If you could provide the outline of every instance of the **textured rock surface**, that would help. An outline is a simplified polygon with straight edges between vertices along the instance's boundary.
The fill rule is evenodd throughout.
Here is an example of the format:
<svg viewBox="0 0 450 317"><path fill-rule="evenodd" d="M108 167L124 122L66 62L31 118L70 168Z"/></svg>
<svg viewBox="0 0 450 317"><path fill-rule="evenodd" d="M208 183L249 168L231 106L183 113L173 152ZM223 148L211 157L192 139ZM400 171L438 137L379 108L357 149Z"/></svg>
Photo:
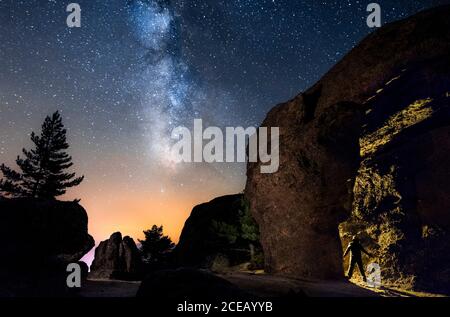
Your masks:
<svg viewBox="0 0 450 317"><path fill-rule="evenodd" d="M231 195L217 198L209 202L196 206L192 211L190 216L187 220L180 236L179 242L175 250L175 256L177 264L181 266L197 266L211 268L215 268L219 270L228 266L250 261L250 251L249 244L251 239L258 240L258 230L252 218L251 218L242 195L237 195Z"/></svg>
<svg viewBox="0 0 450 317"><path fill-rule="evenodd" d="M448 161L450 146L450 56L445 58L411 65L397 76L395 80L381 90L368 103L369 107L364 134L361 139L361 153L363 160L359 169L354 190L355 198L352 217L340 226L344 241L352 234L361 234L371 252L377 255L376 261L381 265L383 282L400 287L449 292L450 288L450 168Z"/></svg>
<svg viewBox="0 0 450 317"><path fill-rule="evenodd" d="M122 240L122 236L120 232L116 232L111 235L109 239L101 242L95 251L95 257L91 267L90 278L111 279L139 279L142 274L143 265L140 253L133 239L126 235Z"/></svg>
<svg viewBox="0 0 450 317"><path fill-rule="evenodd" d="M366 134L388 121L391 116L419 100L430 97L443 99L444 87L448 87L448 82L440 83L440 78L447 78L445 67L442 74L435 76L420 65L429 65L433 71L448 64L450 48L449 19L450 10L448 6L421 13L408 19L387 25L371 34L338 63L314 86L289 102L277 106L269 113L261 126L280 127L280 170L274 174L259 174L259 164L249 164L247 172L248 177L245 194L255 218L260 226L261 240L266 258L266 266L269 271L300 277L321 278L343 277L341 244L337 225L351 215L354 179L358 173L358 182L362 181L361 170L366 164L366 158L360 156L359 138L361 133ZM445 128L432 125L418 133L422 139L411 139L410 150L397 150L404 153L403 158L418 164L416 168L403 170L409 177L415 178L416 186L408 192L412 197L417 189L423 199L414 198L418 207L404 210L414 214L418 213L432 217L449 213L445 207L448 201L448 177L444 177L446 169L441 162L442 151L429 151L446 136ZM402 262L384 262L385 270L394 270L392 277L399 278ZM358 183L355 188L357 205L371 197ZM417 234L405 240L412 245L421 235L420 225L404 224ZM379 144L380 148L401 147L394 138L385 144ZM376 208L368 204L366 212L376 218ZM395 79L403 74L407 79L398 87ZM365 224L370 227L382 223L382 219ZM384 95L382 90L392 86L392 92ZM397 230L400 225L393 221L392 230ZM430 157L425 158L422 151L428 149ZM415 81L417 72L421 73L419 83ZM418 140L426 140L425 144L417 145ZM436 200L435 205L430 208L430 201ZM392 249L387 248L387 253L392 254ZM365 147L363 138L360 146ZM440 186L434 182L446 183ZM416 256L417 263L421 256ZM402 253L409 252L406 248Z"/></svg>
<svg viewBox="0 0 450 317"><path fill-rule="evenodd" d="M0 200L0 234L2 238L2 260L0 264L0 277L2 281L0 289L0 293L6 296L61 296L65 295L66 275L66 267L68 263L76 262L94 246L94 241L87 231L88 218L86 212L79 204L72 202L51 201L28 199L16 199L12 200Z"/></svg>

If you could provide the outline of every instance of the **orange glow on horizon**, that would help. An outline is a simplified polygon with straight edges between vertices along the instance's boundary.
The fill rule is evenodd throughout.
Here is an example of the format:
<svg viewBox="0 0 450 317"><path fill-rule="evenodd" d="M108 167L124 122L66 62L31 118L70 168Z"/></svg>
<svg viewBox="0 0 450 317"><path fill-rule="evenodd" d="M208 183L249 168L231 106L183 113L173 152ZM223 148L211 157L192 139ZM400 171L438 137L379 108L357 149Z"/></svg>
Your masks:
<svg viewBox="0 0 450 317"><path fill-rule="evenodd" d="M71 190L63 199L70 200L77 198L82 198L80 203L88 213L89 220L88 229L90 234L94 237L96 244L110 237L112 233L119 231L125 236L131 236L137 244L139 239L143 238L143 231L149 229L154 225L164 225L164 234L169 236L177 244L182 229L194 206L211 200L219 196L237 193L242 190L232 188L228 185L207 188L201 192L193 192L193 190L183 190L173 187L166 188L164 192L141 190L137 191L121 189L117 186L108 186L100 191L94 189L98 186L84 185Z"/></svg>

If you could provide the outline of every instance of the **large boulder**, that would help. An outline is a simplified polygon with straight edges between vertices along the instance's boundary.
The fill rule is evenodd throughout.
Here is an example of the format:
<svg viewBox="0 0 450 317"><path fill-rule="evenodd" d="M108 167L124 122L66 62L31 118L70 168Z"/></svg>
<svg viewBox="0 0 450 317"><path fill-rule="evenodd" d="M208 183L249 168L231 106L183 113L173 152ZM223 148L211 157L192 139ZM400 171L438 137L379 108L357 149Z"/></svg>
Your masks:
<svg viewBox="0 0 450 317"><path fill-rule="evenodd" d="M1 199L0 204L0 234L2 238L2 260L0 264L1 285L0 293L6 296L40 296L55 295L60 296L66 294L66 264L78 262L84 254L94 247L94 240L88 233L88 219L86 211L76 202L67 202L30 199Z"/></svg>
<svg viewBox="0 0 450 317"><path fill-rule="evenodd" d="M101 242L95 251L95 257L91 266L90 278L99 279L112 279L133 280L137 280L142 277L143 269L143 265L141 255L132 237L126 236L122 239L122 235L119 231L111 235L109 239Z"/></svg>
<svg viewBox="0 0 450 317"><path fill-rule="evenodd" d="M439 233L436 241L434 232L441 232L440 225L448 219L448 168L442 161L448 142L448 80L448 65L450 46L449 5L420 13L410 18L384 26L368 36L338 63L315 85L289 102L279 105L270 111L262 125L266 127L280 127L280 169L275 174L260 174L260 163L248 164L245 194L261 232L261 241L264 249L266 266L269 271L298 277L321 278L343 278L342 251L338 227L340 222L361 214L370 215L364 219L366 228L387 227L394 231L405 226L415 234L409 235L399 234L397 240L403 237L405 244L440 246L448 233ZM396 132L379 132L393 136L389 139L372 134L390 124L391 118L402 111L407 111L405 122ZM421 259L420 255L412 254L413 262L386 261L384 270L393 270L391 277L396 278ZM399 199L406 202L400 213L408 213L407 220L401 221L379 217L386 209L399 204ZM374 240L387 244L385 258L396 252L407 253L412 249L396 250L396 244L389 244L383 230L369 230ZM433 238L421 242L424 223L417 219L433 218L438 229L431 230ZM396 188L402 187L403 192L398 194L386 189L385 194L379 192L388 181ZM352 212L354 186L356 210ZM380 183L368 190L371 181ZM376 153L369 149L375 141ZM343 235L350 235L350 230L343 230ZM372 203L378 199L378 208ZM386 208L386 200L392 205ZM430 273L436 266L427 269ZM433 100L424 102L427 97Z"/></svg>
<svg viewBox="0 0 450 317"><path fill-rule="evenodd" d="M174 252L176 263L180 266L194 266L213 269L218 271L225 270L232 266L246 262L250 262L254 258L259 246L259 232L256 224L249 213L247 204L242 194L219 197L209 202L194 207L182 230L179 241Z"/></svg>
<svg viewBox="0 0 450 317"><path fill-rule="evenodd" d="M143 280L137 293L137 297L141 297L155 299L172 300L201 300L206 301L233 299L239 298L240 299L248 298L247 294L231 283L224 279L206 271L187 268L182 268L174 270L163 270L152 272Z"/></svg>

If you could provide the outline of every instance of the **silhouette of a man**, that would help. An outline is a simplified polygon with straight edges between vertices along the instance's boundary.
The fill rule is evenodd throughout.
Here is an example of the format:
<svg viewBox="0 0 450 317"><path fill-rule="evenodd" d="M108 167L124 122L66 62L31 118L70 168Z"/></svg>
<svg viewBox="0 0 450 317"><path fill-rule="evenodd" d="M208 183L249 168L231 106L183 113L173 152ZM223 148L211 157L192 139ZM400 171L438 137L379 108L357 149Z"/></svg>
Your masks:
<svg viewBox="0 0 450 317"><path fill-rule="evenodd" d="M357 236L353 236L352 240L349 244L344 254L344 258L350 251L350 263L349 268L347 273L347 277L350 279L352 277L355 266L357 264L362 277L363 277L364 282L366 282L366 276L364 270L362 259L362 253L360 252L364 252L366 255L371 256L361 245Z"/></svg>

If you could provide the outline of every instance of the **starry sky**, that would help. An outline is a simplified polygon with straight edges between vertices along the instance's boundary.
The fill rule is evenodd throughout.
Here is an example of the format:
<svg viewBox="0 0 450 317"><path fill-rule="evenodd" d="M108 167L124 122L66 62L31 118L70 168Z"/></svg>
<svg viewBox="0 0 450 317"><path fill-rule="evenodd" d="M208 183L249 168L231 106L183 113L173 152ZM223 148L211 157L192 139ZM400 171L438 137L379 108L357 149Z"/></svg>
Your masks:
<svg viewBox="0 0 450 317"><path fill-rule="evenodd" d="M58 0L0 0L0 161L14 166L14 160L23 147L30 147L29 134L38 130L45 116L57 110L61 110L67 130L76 172L85 175L85 181L66 195L64 199L80 198L89 215L89 230L98 243L116 230L140 239L144 230L155 224L163 224L166 232L177 242L182 227L193 206L218 196L242 191L245 183L245 165L241 163L193 164L173 164L168 161L171 129L180 125L191 127L194 118L202 118L205 126L257 126L275 104L288 100L309 87L366 35L374 30L366 26L366 6L373 1L260 0L78 0L81 10L81 28L68 28L66 24L66 6L72 1ZM381 7L383 24L406 17L424 9L450 2L446 0L424 1L398 0L394 1L377 1Z"/></svg>

